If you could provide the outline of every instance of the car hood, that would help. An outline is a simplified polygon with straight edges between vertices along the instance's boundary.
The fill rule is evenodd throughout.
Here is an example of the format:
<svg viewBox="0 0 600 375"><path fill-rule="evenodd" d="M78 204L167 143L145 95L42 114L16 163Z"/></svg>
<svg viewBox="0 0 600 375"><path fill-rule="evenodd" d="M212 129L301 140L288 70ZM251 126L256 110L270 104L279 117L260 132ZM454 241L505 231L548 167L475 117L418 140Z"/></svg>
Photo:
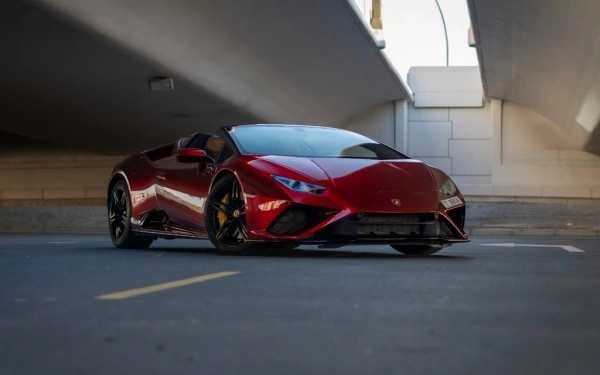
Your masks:
<svg viewBox="0 0 600 375"><path fill-rule="evenodd" d="M428 166L420 161L412 159L390 160L381 160L346 158L307 158L280 156L266 156L259 159L289 169L305 176L318 184L338 190L359 190L363 193L370 194L375 194L387 192L400 192L407 193L433 191L437 189L435 179Z"/></svg>

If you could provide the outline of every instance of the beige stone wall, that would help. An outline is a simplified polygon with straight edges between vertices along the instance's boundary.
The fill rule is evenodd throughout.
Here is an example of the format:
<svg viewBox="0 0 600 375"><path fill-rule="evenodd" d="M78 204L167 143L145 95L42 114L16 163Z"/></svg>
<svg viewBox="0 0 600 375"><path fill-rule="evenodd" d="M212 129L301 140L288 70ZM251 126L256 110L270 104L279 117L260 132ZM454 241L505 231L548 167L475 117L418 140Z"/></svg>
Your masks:
<svg viewBox="0 0 600 375"><path fill-rule="evenodd" d="M112 169L123 157L97 155L79 151L61 150L55 147L32 140L22 138L6 133L0 133L0 206L70 204L96 204L103 201L106 196L106 190Z"/></svg>

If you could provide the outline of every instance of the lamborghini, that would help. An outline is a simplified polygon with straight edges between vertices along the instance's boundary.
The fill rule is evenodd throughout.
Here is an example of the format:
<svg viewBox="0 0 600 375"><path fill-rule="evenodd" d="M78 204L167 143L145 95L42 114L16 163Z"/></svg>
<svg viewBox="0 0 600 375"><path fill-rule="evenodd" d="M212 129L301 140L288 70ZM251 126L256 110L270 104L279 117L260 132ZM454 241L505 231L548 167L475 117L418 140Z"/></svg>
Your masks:
<svg viewBox="0 0 600 375"><path fill-rule="evenodd" d="M218 252L225 254L249 254L265 249L289 249L308 244L329 248L360 244L385 244L406 255L429 255L453 244L470 241L464 231L466 208L464 197L450 177L439 169L407 156L387 145L348 130L308 125L253 124L224 127L214 133L195 133L171 143L130 155L116 165L112 173L107 191L108 227L113 244L118 248L147 248L158 238L171 239L180 238L209 239Z"/></svg>

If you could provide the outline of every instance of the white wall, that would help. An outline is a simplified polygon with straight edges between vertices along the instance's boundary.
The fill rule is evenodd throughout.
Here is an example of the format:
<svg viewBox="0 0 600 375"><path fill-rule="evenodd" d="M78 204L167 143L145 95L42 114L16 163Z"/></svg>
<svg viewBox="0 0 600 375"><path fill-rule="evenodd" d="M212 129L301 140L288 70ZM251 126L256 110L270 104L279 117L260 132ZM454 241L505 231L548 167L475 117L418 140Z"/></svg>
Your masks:
<svg viewBox="0 0 600 375"><path fill-rule="evenodd" d="M520 164L588 166L600 167L600 157L577 149L555 124L533 111L510 102L502 102L502 164Z"/></svg>
<svg viewBox="0 0 600 375"><path fill-rule="evenodd" d="M383 143L393 146L395 129L394 106L394 102L389 102L382 105L377 106L350 119L343 127L348 130L357 132Z"/></svg>
<svg viewBox="0 0 600 375"><path fill-rule="evenodd" d="M513 103L496 100L493 105L499 115L492 118L492 125L494 129L494 149L492 186L488 188L488 193L495 195L532 196L540 197L600 198L600 157L574 148L558 127L553 123L534 112Z"/></svg>
<svg viewBox="0 0 600 375"><path fill-rule="evenodd" d="M491 184L492 167L490 106L469 109L461 108L416 108L411 106L408 110L408 155L441 169L453 177L458 184Z"/></svg>
<svg viewBox="0 0 600 375"><path fill-rule="evenodd" d="M411 156L443 170L451 176L466 195L580 198L600 198L600 157L576 149L561 132L560 128L547 119L528 109L513 103L492 99L484 99L477 67L420 67L411 69L408 76L408 83L415 96L415 103L411 105L394 103L387 103L368 110L346 123L343 127L363 134L395 147Z"/></svg>
<svg viewBox="0 0 600 375"><path fill-rule="evenodd" d="M400 100L401 101L389 102L374 107L357 115L345 122L341 127L342 128L362 134L368 137L395 148L402 152L406 152L407 144L405 124L406 124L408 114L406 101Z"/></svg>
<svg viewBox="0 0 600 375"><path fill-rule="evenodd" d="M408 84L414 94L414 106L417 108L433 108L458 107L474 108L483 106L483 88L480 80L479 69L472 67L461 67L411 67L408 74Z"/></svg>
<svg viewBox="0 0 600 375"><path fill-rule="evenodd" d="M408 109L408 155L441 169L451 175L458 185L491 185L492 165L491 139L492 135L490 103L483 100L483 89L480 82L478 69L474 67L412 67L408 75L408 83L415 95L415 104Z"/></svg>

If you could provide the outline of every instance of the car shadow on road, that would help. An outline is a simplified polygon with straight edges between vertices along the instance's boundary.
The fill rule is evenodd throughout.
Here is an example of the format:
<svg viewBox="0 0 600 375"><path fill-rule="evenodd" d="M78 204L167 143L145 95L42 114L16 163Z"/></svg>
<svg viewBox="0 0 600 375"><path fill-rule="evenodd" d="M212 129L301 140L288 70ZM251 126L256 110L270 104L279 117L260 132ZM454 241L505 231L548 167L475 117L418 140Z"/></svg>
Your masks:
<svg viewBox="0 0 600 375"><path fill-rule="evenodd" d="M469 257L438 254L427 256L410 256L398 253L377 252L353 250L324 250L298 249L297 250L275 251L262 254L254 255L260 257L287 258L321 258L354 259L418 259L422 260L427 259L447 260L462 259L469 259Z"/></svg>
<svg viewBox="0 0 600 375"><path fill-rule="evenodd" d="M447 250L443 250L438 253L428 256L410 256L399 253L379 251L366 251L355 249L302 249L302 248L290 250L263 250L251 255L236 255L238 256L219 254L214 247L164 247L152 247L142 250L125 250L113 248L104 248L101 250L128 251L151 252L174 253L188 253L227 258L307 258L324 259L328 258L333 259L384 259L449 260L468 260L472 257L459 255L443 254Z"/></svg>

